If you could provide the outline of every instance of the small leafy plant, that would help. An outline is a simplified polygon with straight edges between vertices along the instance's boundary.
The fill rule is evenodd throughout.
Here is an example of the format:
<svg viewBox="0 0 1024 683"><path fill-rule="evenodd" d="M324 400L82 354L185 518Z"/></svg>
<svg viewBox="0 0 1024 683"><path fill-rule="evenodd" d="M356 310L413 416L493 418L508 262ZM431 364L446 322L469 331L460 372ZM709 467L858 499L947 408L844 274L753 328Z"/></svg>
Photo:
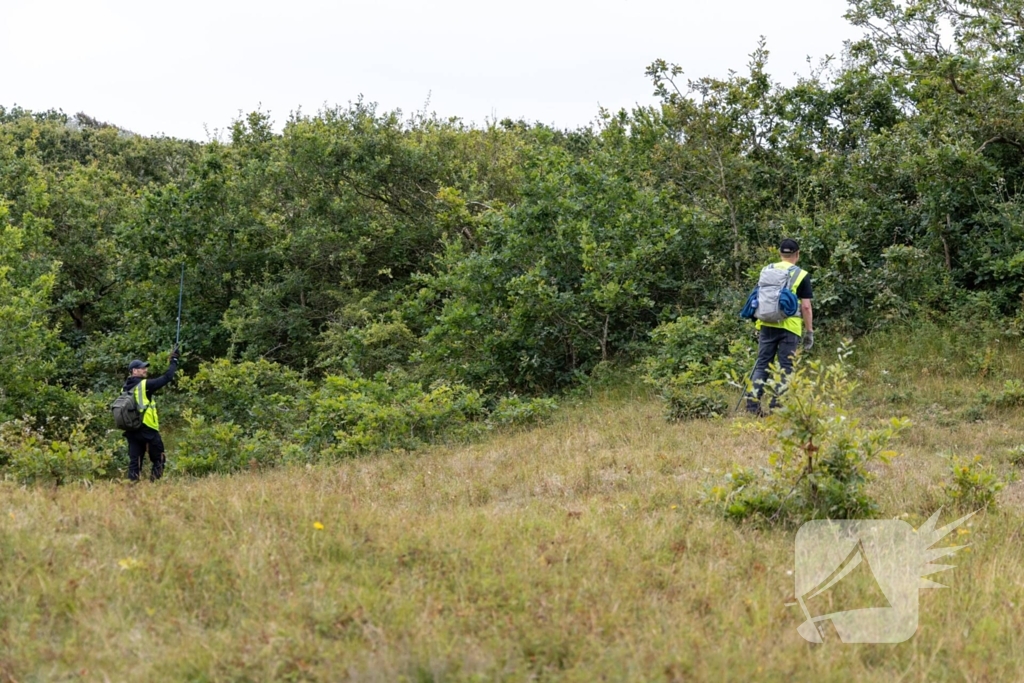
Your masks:
<svg viewBox="0 0 1024 683"><path fill-rule="evenodd" d="M998 407L1004 408L1019 407L1024 406L1024 382L1014 379L1005 381L1002 391L995 396L991 401Z"/></svg>
<svg viewBox="0 0 1024 683"><path fill-rule="evenodd" d="M815 518L850 518L871 515L877 511L877 505L865 488L871 477L869 465L888 462L897 454L889 448L890 442L910 424L905 418L892 418L885 427L866 429L844 409L857 385L849 376L847 362L853 350L848 341L839 348L837 360L830 364L798 358L793 372L786 378L776 366L768 383L768 389L779 394L781 406L754 428L768 435L773 445L767 464L760 473L734 467L723 484L709 489L708 500L719 506L726 516L737 520L752 519L765 523L796 523Z"/></svg>
<svg viewBox="0 0 1024 683"><path fill-rule="evenodd" d="M965 461L958 457L953 458L950 467L951 482L942 484L949 502L961 510L975 510L984 509L995 505L997 494L1007 485L989 465L983 464L981 456L977 455L971 461Z"/></svg>
<svg viewBox="0 0 1024 683"><path fill-rule="evenodd" d="M662 397L665 402L665 416L668 421L673 422L695 419L705 419L723 416L728 412L729 404L722 390L724 382L720 380L700 381L692 370L670 379L662 388Z"/></svg>

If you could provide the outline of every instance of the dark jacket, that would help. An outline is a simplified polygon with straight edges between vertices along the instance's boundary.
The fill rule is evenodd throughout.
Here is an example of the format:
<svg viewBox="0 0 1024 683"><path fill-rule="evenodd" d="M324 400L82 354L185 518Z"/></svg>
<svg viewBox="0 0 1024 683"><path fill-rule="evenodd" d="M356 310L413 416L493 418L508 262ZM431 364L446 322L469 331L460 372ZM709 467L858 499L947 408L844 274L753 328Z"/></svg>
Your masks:
<svg viewBox="0 0 1024 683"><path fill-rule="evenodd" d="M177 360L171 359L169 369L161 376L154 378L147 378L146 391L147 398L151 398L156 393L170 382L178 368L178 364ZM132 391L141 382L143 378L130 376L126 380L123 386L123 391ZM144 425L141 429L135 431L144 431L153 432L152 428Z"/></svg>

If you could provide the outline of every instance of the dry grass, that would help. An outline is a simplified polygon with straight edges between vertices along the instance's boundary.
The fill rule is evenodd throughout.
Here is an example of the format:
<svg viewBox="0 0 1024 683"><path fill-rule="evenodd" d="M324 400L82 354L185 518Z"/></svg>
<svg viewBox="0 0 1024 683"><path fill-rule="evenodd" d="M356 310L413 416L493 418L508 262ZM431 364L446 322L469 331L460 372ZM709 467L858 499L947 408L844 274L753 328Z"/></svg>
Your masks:
<svg viewBox="0 0 1024 683"><path fill-rule="evenodd" d="M951 590L922 592L920 631L903 645L809 645L798 636L799 610L784 606L793 593L793 531L763 531L726 522L697 502L705 482L732 462L762 463L768 445L729 420L667 425L655 400L626 392L565 409L545 428L499 435L479 444L363 459L326 467L146 484L101 483L92 488L26 489L0 483L0 681L87 680L619 680L1024 681L1024 547L1020 484L1002 492L1000 510L978 516L971 527L972 552L959 554L942 580ZM1003 411L978 424L928 414L931 397L899 407L884 401L884 381L865 388L864 415L910 412L916 424L902 443L905 454L873 486L885 513L920 522L942 502L943 453L988 454L1024 442L1024 419L1019 411ZM926 392L954 389L960 380L949 378Z"/></svg>

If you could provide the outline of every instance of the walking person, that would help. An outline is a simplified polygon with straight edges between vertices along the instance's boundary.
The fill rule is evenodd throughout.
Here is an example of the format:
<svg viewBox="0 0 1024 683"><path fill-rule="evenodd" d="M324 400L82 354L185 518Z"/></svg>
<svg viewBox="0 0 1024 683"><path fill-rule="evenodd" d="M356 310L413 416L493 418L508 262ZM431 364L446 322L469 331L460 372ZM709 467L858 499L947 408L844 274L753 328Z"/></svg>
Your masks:
<svg viewBox="0 0 1024 683"><path fill-rule="evenodd" d="M756 324L759 334L759 346L757 359L751 377L753 393L748 393L746 408L749 413L762 416L761 400L770 364L776 360L785 376L793 370L793 359L801 342L806 350L810 350L814 343L811 278L808 273L796 266L800 256L799 245L796 240L787 238L781 241L779 251L781 260L766 267L762 272L762 280L769 268L784 271L799 304L796 314L775 323L758 320ZM773 395L770 406L773 410L777 405L778 395Z"/></svg>
<svg viewBox="0 0 1024 683"><path fill-rule="evenodd" d="M128 445L129 460L128 479L134 481L139 480L145 455L148 450L152 466L150 479L154 482L162 476L165 462L165 448L159 432L159 421L157 408L152 396L170 382L178 368L179 354L176 348L170 355L170 364L168 370L161 376L151 380L147 379L149 363L139 360L132 360L129 366L130 375L124 383L123 391L132 393L142 417L142 426L137 429L129 430L124 432Z"/></svg>

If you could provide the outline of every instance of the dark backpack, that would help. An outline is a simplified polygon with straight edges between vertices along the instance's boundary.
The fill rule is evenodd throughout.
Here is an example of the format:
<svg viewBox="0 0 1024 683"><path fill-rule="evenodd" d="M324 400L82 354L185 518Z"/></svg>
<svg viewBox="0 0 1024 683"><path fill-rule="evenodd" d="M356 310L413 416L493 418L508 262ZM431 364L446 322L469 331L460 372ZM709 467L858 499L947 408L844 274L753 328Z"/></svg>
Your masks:
<svg viewBox="0 0 1024 683"><path fill-rule="evenodd" d="M110 407L112 411L114 423L117 428L126 431L136 430L142 427L144 410L140 410L134 394L134 390L125 390L114 400Z"/></svg>

